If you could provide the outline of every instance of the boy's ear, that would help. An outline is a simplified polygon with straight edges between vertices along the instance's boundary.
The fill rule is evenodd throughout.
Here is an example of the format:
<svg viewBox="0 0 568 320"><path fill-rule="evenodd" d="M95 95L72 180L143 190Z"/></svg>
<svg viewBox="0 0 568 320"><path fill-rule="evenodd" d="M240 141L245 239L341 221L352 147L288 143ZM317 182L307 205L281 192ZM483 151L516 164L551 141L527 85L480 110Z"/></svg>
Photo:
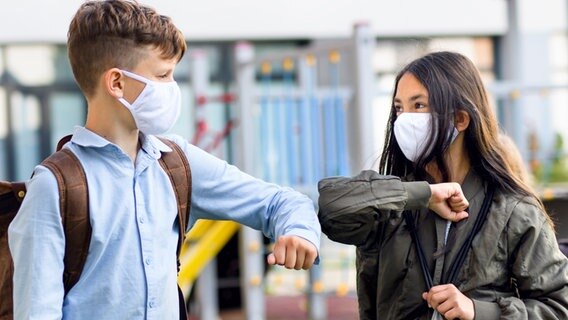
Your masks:
<svg viewBox="0 0 568 320"><path fill-rule="evenodd" d="M460 132L464 131L468 128L470 121L470 117L468 113L463 110L458 110L456 113L455 119L455 123L454 125L456 129Z"/></svg>
<svg viewBox="0 0 568 320"><path fill-rule="evenodd" d="M116 98L122 98L124 94L123 89L124 91L124 77L118 68L111 68L104 73L102 81L103 89L110 95Z"/></svg>

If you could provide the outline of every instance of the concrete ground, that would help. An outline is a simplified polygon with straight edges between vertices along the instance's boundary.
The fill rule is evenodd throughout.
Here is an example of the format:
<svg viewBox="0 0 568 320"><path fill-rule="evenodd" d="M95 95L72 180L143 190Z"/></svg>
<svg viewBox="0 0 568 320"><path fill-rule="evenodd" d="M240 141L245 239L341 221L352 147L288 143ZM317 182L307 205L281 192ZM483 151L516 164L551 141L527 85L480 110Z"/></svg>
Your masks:
<svg viewBox="0 0 568 320"><path fill-rule="evenodd" d="M306 296L266 296L266 320L308 320ZM331 320L343 320L358 319L357 302L355 295L342 296L344 297L332 296L327 297L327 315L324 319ZM240 309L224 310L219 316L219 320L242 320L246 319L244 311ZM189 320L199 320L198 316L191 316Z"/></svg>

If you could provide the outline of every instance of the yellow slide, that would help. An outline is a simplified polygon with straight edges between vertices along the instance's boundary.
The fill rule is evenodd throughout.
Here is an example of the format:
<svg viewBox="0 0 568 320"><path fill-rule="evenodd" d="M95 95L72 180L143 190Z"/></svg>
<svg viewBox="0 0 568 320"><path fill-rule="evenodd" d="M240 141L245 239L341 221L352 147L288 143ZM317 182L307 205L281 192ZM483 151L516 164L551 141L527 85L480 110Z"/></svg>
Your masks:
<svg viewBox="0 0 568 320"><path fill-rule="evenodd" d="M181 252L180 259L181 266L178 278L178 282L182 290L187 297L191 289L192 284L209 261L211 261L238 230L240 225L231 221L198 220L190 231L187 236Z"/></svg>

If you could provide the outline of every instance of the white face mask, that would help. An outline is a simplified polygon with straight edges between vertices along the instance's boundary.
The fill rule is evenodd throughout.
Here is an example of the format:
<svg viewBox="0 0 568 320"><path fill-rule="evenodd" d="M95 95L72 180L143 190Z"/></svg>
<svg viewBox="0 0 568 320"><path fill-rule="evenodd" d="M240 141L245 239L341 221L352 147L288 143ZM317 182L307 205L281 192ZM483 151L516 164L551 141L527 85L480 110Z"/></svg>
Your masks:
<svg viewBox="0 0 568 320"><path fill-rule="evenodd" d="M398 116L394 124L394 135L403 153L408 160L415 162L419 156L423 155L427 148L427 140L432 128L431 120L432 118L430 113L417 113L405 112ZM459 133L455 126L451 132L452 136L451 142L452 144Z"/></svg>
<svg viewBox="0 0 568 320"><path fill-rule="evenodd" d="M123 98L118 99L131 113L139 130L145 134L162 134L171 129L176 122L179 116L181 108L181 95L179 87L175 81L167 82L160 82L152 81L136 74L124 70L120 70L127 76L138 81L145 83L145 87L132 104L131 104Z"/></svg>

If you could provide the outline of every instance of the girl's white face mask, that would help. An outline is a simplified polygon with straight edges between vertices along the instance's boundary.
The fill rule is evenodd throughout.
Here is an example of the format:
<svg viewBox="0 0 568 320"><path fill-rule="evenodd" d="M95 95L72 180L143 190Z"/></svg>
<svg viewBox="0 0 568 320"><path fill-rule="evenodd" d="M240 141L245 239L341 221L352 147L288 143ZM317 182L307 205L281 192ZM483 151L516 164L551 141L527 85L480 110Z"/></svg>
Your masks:
<svg viewBox="0 0 568 320"><path fill-rule="evenodd" d="M139 130L145 134L153 135L166 133L174 126L179 116L181 108L181 93L179 87L175 81L167 82L158 82L150 80L128 71L121 70L126 76L139 81L145 83L145 87L132 104L131 104L123 98L118 99L131 113Z"/></svg>
<svg viewBox="0 0 568 320"><path fill-rule="evenodd" d="M432 117L430 113L422 113L404 112L399 115L395 121L394 126L394 135L403 153L408 160L415 162L426 150L428 137L432 129L431 121ZM459 133L455 126L451 132L452 136L451 142L452 144Z"/></svg>

